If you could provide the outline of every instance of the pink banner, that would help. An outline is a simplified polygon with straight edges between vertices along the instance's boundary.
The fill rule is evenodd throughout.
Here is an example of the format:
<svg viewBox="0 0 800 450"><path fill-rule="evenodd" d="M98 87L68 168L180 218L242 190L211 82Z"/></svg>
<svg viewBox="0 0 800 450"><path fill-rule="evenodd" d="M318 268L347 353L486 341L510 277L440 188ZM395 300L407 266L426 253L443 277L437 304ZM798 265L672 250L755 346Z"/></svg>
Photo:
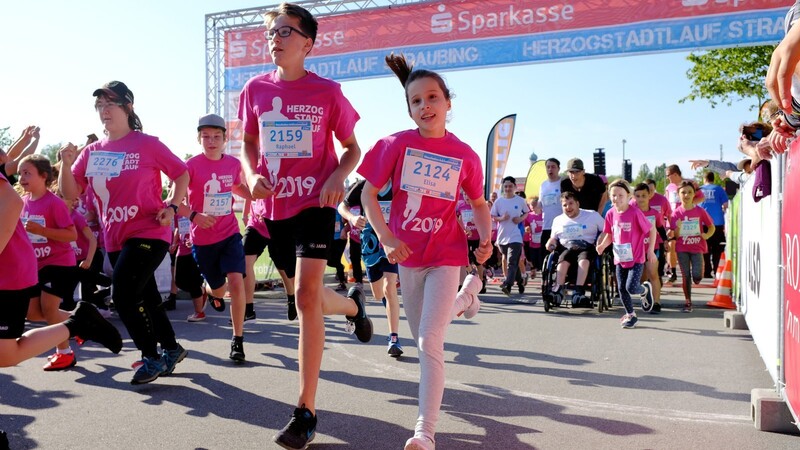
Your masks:
<svg viewBox="0 0 800 450"><path fill-rule="evenodd" d="M584 29L655 20L676 19L772 9L787 9L793 3L789 0L581 0L566 2L531 0L454 0L384 8L324 17L319 18L319 30L312 56L332 55L377 49L541 33L555 31ZM226 68L264 64L271 61L262 26L257 29L235 30L226 33ZM745 26L755 28L771 25L754 21Z"/></svg>
<svg viewBox="0 0 800 450"><path fill-rule="evenodd" d="M788 155L784 180L783 204L782 209L782 231L784 276L784 369L786 386L785 390L788 403L796 418L800 412L800 223L797 219L796 212L797 205L800 205L800 141L795 140Z"/></svg>

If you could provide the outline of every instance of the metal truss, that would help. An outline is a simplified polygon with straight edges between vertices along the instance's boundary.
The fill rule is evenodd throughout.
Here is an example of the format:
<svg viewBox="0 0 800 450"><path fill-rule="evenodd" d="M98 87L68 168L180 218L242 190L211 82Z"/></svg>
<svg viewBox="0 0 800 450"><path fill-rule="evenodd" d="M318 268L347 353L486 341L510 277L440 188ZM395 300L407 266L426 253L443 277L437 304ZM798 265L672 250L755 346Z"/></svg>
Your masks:
<svg viewBox="0 0 800 450"><path fill-rule="evenodd" d="M207 14L205 28L206 54L206 112L224 115L224 40L225 32L232 29L244 29L262 26L263 20L262 14L277 7L279 3L259 7L227 11L217 13ZM424 3L428 3L435 0L329 0L315 1L303 0L294 2L308 10L315 16L320 17L341 14L371 9L384 8L400 5Z"/></svg>

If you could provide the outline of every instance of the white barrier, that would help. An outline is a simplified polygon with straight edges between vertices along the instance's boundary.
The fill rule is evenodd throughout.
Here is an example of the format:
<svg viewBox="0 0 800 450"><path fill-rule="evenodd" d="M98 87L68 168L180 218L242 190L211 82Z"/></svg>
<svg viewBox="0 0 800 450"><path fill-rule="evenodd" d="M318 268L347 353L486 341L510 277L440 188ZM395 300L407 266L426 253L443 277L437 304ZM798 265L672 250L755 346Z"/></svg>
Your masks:
<svg viewBox="0 0 800 450"><path fill-rule="evenodd" d="M741 309L759 352L776 386L780 378L780 310L781 306L780 285L781 281L780 264L780 195L771 195L755 202L752 194L755 176L751 177L737 195L741 195L740 222L740 245L738 273L741 288L740 293ZM781 176L780 165L777 160L772 163L773 180Z"/></svg>

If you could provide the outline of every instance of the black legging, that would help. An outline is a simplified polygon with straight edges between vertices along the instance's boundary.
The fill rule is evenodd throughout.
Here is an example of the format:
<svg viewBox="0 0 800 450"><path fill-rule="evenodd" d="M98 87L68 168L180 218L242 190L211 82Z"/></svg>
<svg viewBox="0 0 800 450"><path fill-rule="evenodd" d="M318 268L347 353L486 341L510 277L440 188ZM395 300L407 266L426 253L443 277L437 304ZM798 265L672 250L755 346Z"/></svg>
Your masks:
<svg viewBox="0 0 800 450"><path fill-rule="evenodd" d="M101 249L97 248L93 257L92 262L88 270L82 271L81 284L81 299L92 303L101 308L106 308L104 301L105 296L95 295L95 292L98 286L108 287L111 282L103 272L104 255Z"/></svg>
<svg viewBox="0 0 800 450"><path fill-rule="evenodd" d="M354 242L351 238L350 243L350 247L349 254L352 267L353 275L356 283L363 283L363 274L361 258L362 254L361 249L361 242Z"/></svg>
<svg viewBox="0 0 800 450"><path fill-rule="evenodd" d="M344 250L347 244L347 239L334 239L332 242L332 248L329 254L329 258L327 262L327 266L332 267L336 269L336 280L342 283L346 283L346 278L344 272L344 266L341 261Z"/></svg>
<svg viewBox="0 0 800 450"><path fill-rule="evenodd" d="M177 256L176 261L175 283L178 288L189 293L193 299L201 297L204 279L192 254Z"/></svg>
<svg viewBox="0 0 800 450"><path fill-rule="evenodd" d="M160 307L161 297L153 274L167 254L169 243L160 240L132 238L125 242L121 251L109 253L109 259L114 269L112 279L112 297L118 313L133 341L144 357L158 358L157 346L160 342L162 349L171 350L177 348L174 331L164 309Z"/></svg>
<svg viewBox="0 0 800 450"><path fill-rule="evenodd" d="M712 279L716 273L720 260L721 255L725 248L725 229L724 224L722 225L715 226L715 231L707 241L707 246L708 250L703 257L704 259L705 275L709 275Z"/></svg>

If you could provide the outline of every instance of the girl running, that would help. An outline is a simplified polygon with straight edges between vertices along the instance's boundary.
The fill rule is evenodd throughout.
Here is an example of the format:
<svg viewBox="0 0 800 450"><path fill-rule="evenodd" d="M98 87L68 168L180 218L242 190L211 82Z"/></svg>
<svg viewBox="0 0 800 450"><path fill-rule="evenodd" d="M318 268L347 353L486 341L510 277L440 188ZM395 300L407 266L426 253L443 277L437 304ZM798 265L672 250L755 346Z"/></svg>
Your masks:
<svg viewBox="0 0 800 450"><path fill-rule="evenodd" d="M614 262L616 266L616 273L620 294L626 313L620 320L621 328L634 328L638 320L633 308L631 295L641 295L643 305L653 304L652 288L648 280L641 284L641 278L644 267L645 259L652 263L657 263L654 248L656 237L656 230L638 208L631 208L629 203L631 192L629 184L623 179L617 179L609 185L609 194L613 206L606 215L604 229L596 247L598 255L602 254L609 244L613 244Z"/></svg>
<svg viewBox="0 0 800 450"><path fill-rule="evenodd" d="M695 195L696 187L692 181L685 180L680 183L677 191L681 204L675 208L670 218L671 237L675 242L678 264L681 268L682 278L682 286L685 299L685 305L681 312L692 313L691 286L692 282L698 283L702 280L703 272L703 255L707 250L706 240L713 235L715 231L713 221L704 209L696 206ZM703 228L707 226L707 231L703 234Z"/></svg>
<svg viewBox="0 0 800 450"><path fill-rule="evenodd" d="M176 340L174 331L164 309L160 307L162 299L153 274L166 255L171 241L171 227L180 201L186 194L189 177L185 164L155 137L143 134L141 121L133 109L134 95L123 82L112 81L93 92L95 109L106 131L104 138L85 147L78 156L74 145L69 144L60 150L63 166L59 176L59 183L66 199L77 198L85 189L91 189L99 210L109 260L114 268L112 280L113 302L135 345L141 352L141 364L136 364L131 384L148 383L163 375L170 375L188 353ZM168 207L163 207L161 172L174 181L174 188L166 200ZM158 351L159 342L162 352Z"/></svg>
<svg viewBox="0 0 800 450"><path fill-rule="evenodd" d="M65 308L74 309L73 294L77 285L75 253L70 243L76 240L77 234L68 209L62 200L48 190L53 181L53 169L49 161L45 156L36 154L24 157L19 166L19 183L25 193L23 197L24 205L21 216L36 256L39 279L39 286L42 290L38 303L34 301L34 309L38 306L48 324L60 323L68 317L68 313L59 309L62 299L70 299ZM75 366L76 362L75 354L66 340L57 345L56 353L50 356L43 368L46 371L63 370Z"/></svg>
<svg viewBox="0 0 800 450"><path fill-rule="evenodd" d="M408 111L418 128L399 132L378 141L366 155L358 171L366 180L363 190L362 200L367 216L383 246L389 262L399 264L399 273L404 292L403 304L412 335L417 343L421 368L419 388L419 413L414 435L405 444L405 450L426 450L435 448L435 432L445 384L443 345L446 328L452 319L461 268L467 264L467 242L457 220L455 203L459 186L463 188L473 207L475 224L481 240L475 258L482 264L491 253L489 209L483 197L483 174L480 159L475 152L446 129L447 114L451 106L451 93L439 74L426 70L413 70L404 57L391 55L385 60L404 86ZM384 220L378 200L379 190L391 180L392 186L392 204L388 227Z"/></svg>

